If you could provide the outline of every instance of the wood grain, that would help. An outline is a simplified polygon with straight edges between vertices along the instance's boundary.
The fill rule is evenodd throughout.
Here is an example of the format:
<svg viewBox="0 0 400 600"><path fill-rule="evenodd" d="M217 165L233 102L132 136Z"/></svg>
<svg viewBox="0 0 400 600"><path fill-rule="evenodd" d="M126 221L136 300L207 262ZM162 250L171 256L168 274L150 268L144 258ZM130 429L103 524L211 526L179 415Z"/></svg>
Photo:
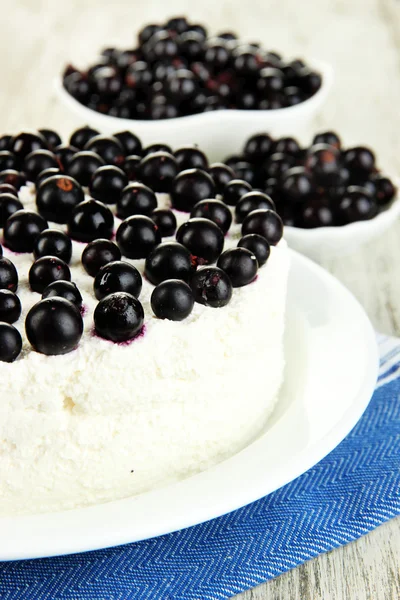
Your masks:
<svg viewBox="0 0 400 600"><path fill-rule="evenodd" d="M101 46L114 45L124 47L133 46L137 31L145 22L161 20L176 13L188 13L192 20L208 21L211 31L234 29L246 40L261 40L266 47L282 51L285 55L318 57L331 63L337 72L334 89L323 111L314 125L314 129L335 128L340 131L346 144L359 143L369 144L376 150L379 164L392 174L400 174L400 3L396 0L322 0L300 3L296 0L265 0L261 2L245 3L241 0L199 0L189 5L186 0L155 0L141 3L130 0L96 0L57 2L53 0L14 0L3 13L0 41L0 132L14 132L23 128L54 127L66 136L80 123L59 104L53 89L53 80L67 60L83 64L93 59ZM329 553L237 597L243 600L393 600L400 598L400 519L395 519L354 543ZM398 264L400 253L400 224L396 224L388 234L349 257L326 262L325 266L348 286L364 306L376 328L387 333L400 334L400 271Z"/></svg>

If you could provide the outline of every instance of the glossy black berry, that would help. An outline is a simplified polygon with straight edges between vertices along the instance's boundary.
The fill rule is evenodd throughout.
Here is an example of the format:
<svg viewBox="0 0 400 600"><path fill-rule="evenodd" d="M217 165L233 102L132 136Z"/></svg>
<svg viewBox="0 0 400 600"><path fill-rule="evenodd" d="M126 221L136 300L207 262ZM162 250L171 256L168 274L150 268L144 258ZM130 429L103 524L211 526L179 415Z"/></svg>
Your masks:
<svg viewBox="0 0 400 600"><path fill-rule="evenodd" d="M24 173L20 171L13 169L7 169L0 172L0 184L9 184L18 190L26 184L26 177Z"/></svg>
<svg viewBox="0 0 400 600"><path fill-rule="evenodd" d="M47 150L36 150L25 157L23 164L23 170L27 177L29 181L35 182L37 176L45 169L54 167L59 168L60 164L55 155L51 151Z"/></svg>
<svg viewBox="0 0 400 600"><path fill-rule="evenodd" d="M0 362L5 362L10 363L16 360L22 349L22 339L20 334L14 326L6 322L0 322Z"/></svg>
<svg viewBox="0 0 400 600"><path fill-rule="evenodd" d="M299 143L294 138L290 137L283 137L273 142L271 149L271 154L280 153L287 154L292 156L296 156L301 149Z"/></svg>
<svg viewBox="0 0 400 600"><path fill-rule="evenodd" d="M28 339L35 351L47 355L62 355L68 353L77 348L83 332L83 321L79 309L71 302L61 297L53 297L40 301L31 308L26 318L25 326Z"/></svg>
<svg viewBox="0 0 400 600"><path fill-rule="evenodd" d="M32 152L36 150L43 149L48 149L48 144L44 136L39 133L27 132L22 132L12 137L10 141L8 150L9 150L22 162L25 157Z"/></svg>
<svg viewBox="0 0 400 600"><path fill-rule="evenodd" d="M173 153L177 162L179 171L195 168L207 170L208 166L208 162L207 158L203 152L194 146L186 146L178 149Z"/></svg>
<svg viewBox="0 0 400 600"><path fill-rule="evenodd" d="M3 228L7 220L11 215L20 210L23 209L23 205L13 194L9 193L0 193L0 228Z"/></svg>
<svg viewBox="0 0 400 600"><path fill-rule="evenodd" d="M177 33L181 33L186 32L189 28L190 26L185 16L180 16L176 17L173 17L168 20L165 25L166 30L171 30L176 32Z"/></svg>
<svg viewBox="0 0 400 600"><path fill-rule="evenodd" d="M82 306L83 299L81 294L75 283L69 281L63 280L58 280L49 284L43 291L42 295L42 299L54 297L60 297L65 299L71 302L79 308Z"/></svg>
<svg viewBox="0 0 400 600"><path fill-rule="evenodd" d="M138 182L132 182L124 188L117 203L117 215L120 219L124 219L130 216L139 214L150 216L153 211L157 206L157 199L155 194L150 188L143 184Z"/></svg>
<svg viewBox="0 0 400 600"><path fill-rule="evenodd" d="M125 292L117 292L108 295L99 302L94 312L94 320L96 333L101 337L117 343L127 341L135 337L140 331L143 325L144 317L144 312L140 301L130 294Z"/></svg>
<svg viewBox="0 0 400 600"><path fill-rule="evenodd" d="M3 256L0 260L0 290L8 290L16 293L18 286L18 274L16 269L13 263L8 259Z"/></svg>
<svg viewBox="0 0 400 600"><path fill-rule="evenodd" d="M309 229L319 227L331 226L335 225L335 217L330 205L329 202L322 198L312 197L307 200L299 207L299 211L296 220L296 226Z"/></svg>
<svg viewBox="0 0 400 600"><path fill-rule="evenodd" d="M153 154L157 152L164 152L173 155L172 150L170 146L166 144L160 143L154 143L144 148L142 152L143 157L150 155L148 154Z"/></svg>
<svg viewBox="0 0 400 600"><path fill-rule="evenodd" d="M101 238L111 239L113 234L114 218L112 213L108 207L97 200L90 199L82 202L74 208L68 221L68 234L72 239L83 242L89 242Z"/></svg>
<svg viewBox="0 0 400 600"><path fill-rule="evenodd" d="M235 174L232 168L222 163L215 163L209 166L208 172L214 182L216 193L222 195L227 184L231 181L235 179Z"/></svg>
<svg viewBox="0 0 400 600"><path fill-rule="evenodd" d="M142 144L140 140L136 135L129 131L124 131L113 134L113 137L117 138L123 148L125 156L136 155L141 155L142 149Z"/></svg>
<svg viewBox="0 0 400 600"><path fill-rule="evenodd" d="M37 236L34 242L33 254L36 259L46 256L53 256L58 258L68 264L70 262L72 254L72 243L70 238L66 234L61 231L53 229L45 229Z"/></svg>
<svg viewBox="0 0 400 600"><path fill-rule="evenodd" d="M13 251L22 253L27 252L33 252L36 237L44 230L48 228L48 223L43 217L36 213L26 210L19 210L10 216L4 226L4 237L5 245Z"/></svg>
<svg viewBox="0 0 400 600"><path fill-rule="evenodd" d="M21 314L21 303L18 297L15 293L10 290L6 289L0 289L0 322L5 322L11 324L18 320Z"/></svg>
<svg viewBox="0 0 400 600"><path fill-rule="evenodd" d="M159 60L165 60L176 57L178 53L178 48L177 43L170 34L169 32L163 30L155 33L153 35L147 43L147 44L143 46L143 51L147 59L152 62L156 62Z"/></svg>
<svg viewBox="0 0 400 600"><path fill-rule="evenodd" d="M231 299L232 295L232 284L227 274L221 269L217 267L200 267L195 273L190 281L190 285L194 296L195 302L208 306L216 308L222 307L227 305Z"/></svg>
<svg viewBox="0 0 400 600"><path fill-rule="evenodd" d="M232 206L236 206L239 200L246 194L252 190L251 185L245 181L237 179L234 179L227 184L223 191L222 198L225 204Z"/></svg>
<svg viewBox="0 0 400 600"><path fill-rule="evenodd" d="M249 138L246 143L244 149L244 155L247 161L257 164L264 162L268 157L272 151L273 143L273 139L267 134L258 134Z"/></svg>
<svg viewBox="0 0 400 600"><path fill-rule="evenodd" d="M39 129L39 134L41 135L45 138L50 149L53 149L62 144L62 142L61 138L57 132L53 130L49 129Z"/></svg>
<svg viewBox="0 0 400 600"><path fill-rule="evenodd" d="M137 181L139 176L140 170L140 164L142 160L142 157L137 155L131 155L126 157L122 166L121 167L126 174L128 178L128 180L133 181Z"/></svg>
<svg viewBox="0 0 400 600"><path fill-rule="evenodd" d="M172 183L171 190L171 199L173 207L178 210L190 212L198 201L209 198L214 198L216 192L214 183L210 175L204 171L199 169L189 169L178 174Z"/></svg>
<svg viewBox="0 0 400 600"><path fill-rule="evenodd" d="M125 292L130 294L137 298L140 294L142 287L142 278L138 270L134 266L129 263L121 261L115 261L107 264L100 268L95 277L94 282L94 292L97 299L99 300L111 293L118 292Z"/></svg>
<svg viewBox="0 0 400 600"><path fill-rule="evenodd" d="M66 171L67 166L74 155L79 152L78 148L68 145L60 145L55 148L53 152L57 158L61 165L63 171Z"/></svg>
<svg viewBox="0 0 400 600"><path fill-rule="evenodd" d="M295 158L290 155L282 153L273 153L267 160L264 164L263 167L265 174L265 179L274 178L279 180L284 174L287 170L294 166L295 162Z"/></svg>
<svg viewBox="0 0 400 600"><path fill-rule="evenodd" d="M367 220L372 218L377 215L378 209L375 199L366 192L363 188L356 186L350 186L345 192L339 203L337 210L337 217L339 224L344 225L357 221Z"/></svg>
<svg viewBox="0 0 400 600"><path fill-rule="evenodd" d="M227 233L232 223L232 214L226 204L219 200L211 199L206 199L197 203L192 209L190 217L191 219L199 217L211 220L219 226L223 233Z"/></svg>
<svg viewBox="0 0 400 600"><path fill-rule="evenodd" d="M32 290L33 291L40 293L52 282L62 280L67 281L71 281L71 274L68 265L59 258L51 256L45 256L36 260L31 267L29 273L29 283Z"/></svg>
<svg viewBox="0 0 400 600"><path fill-rule="evenodd" d="M145 26L145 27L141 29L138 35L139 44L142 45L146 43L152 36L155 32L162 31L163 28L159 25L154 24L150 24Z"/></svg>
<svg viewBox="0 0 400 600"><path fill-rule="evenodd" d="M151 153L144 158L143 159L140 165L140 179L155 192L170 192L171 188L179 170L177 162L175 157L165 152L159 151L160 152Z"/></svg>
<svg viewBox="0 0 400 600"><path fill-rule="evenodd" d="M181 321L188 317L193 310L194 302L193 292L187 283L174 279L169 279L159 284L153 291L151 297L151 303L152 309L156 317L173 321Z"/></svg>
<svg viewBox="0 0 400 600"><path fill-rule="evenodd" d="M229 277L233 287L241 287L249 284L256 276L258 269L258 264L256 256L248 249L241 247L236 247L238 248L230 249L222 253L217 262L217 267L221 268Z"/></svg>
<svg viewBox="0 0 400 600"><path fill-rule="evenodd" d="M53 168L49 168L42 170L36 178L35 183L36 189L38 189L42 182L47 179L55 175L63 175L58 167L51 167Z"/></svg>
<svg viewBox="0 0 400 600"><path fill-rule="evenodd" d="M88 126L83 127L79 128L73 132L70 138L70 145L80 150L83 150L88 141L99 134L100 132Z"/></svg>
<svg viewBox="0 0 400 600"><path fill-rule="evenodd" d="M5 170L12 169L17 169L18 167L18 160L16 156L10 152L8 151L0 151L0 172Z"/></svg>
<svg viewBox="0 0 400 600"><path fill-rule="evenodd" d="M8 193L18 198L18 192L16 188L12 185L7 183L0 183L0 194L7 193Z"/></svg>
<svg viewBox="0 0 400 600"><path fill-rule="evenodd" d="M84 193L82 187L74 178L64 175L55 175L44 180L37 190L36 197L36 202L39 213L48 220L58 223L66 223L70 217L74 208L84 200Z"/></svg>
<svg viewBox="0 0 400 600"><path fill-rule="evenodd" d="M314 189L314 186L312 178L308 171L303 167L294 167L287 170L283 176L281 187L281 193L284 199L290 202L296 203L301 202L308 198Z"/></svg>
<svg viewBox="0 0 400 600"><path fill-rule="evenodd" d="M116 137L108 137L101 134L90 139L85 145L84 150L94 152L104 160L106 164L111 164L119 166L123 164L125 156L124 149L121 142Z"/></svg>
<svg viewBox="0 0 400 600"><path fill-rule="evenodd" d="M393 199L396 193L396 188L393 183L390 179L381 175L376 175L373 181L376 187L376 201L380 207L387 206Z"/></svg>
<svg viewBox="0 0 400 600"><path fill-rule="evenodd" d="M98 168L105 165L105 161L100 156L93 152L89 151L82 151L75 154L70 160L66 167L67 174L72 177L83 186L89 186L92 177Z"/></svg>
<svg viewBox="0 0 400 600"><path fill-rule="evenodd" d="M269 257L270 253L270 246L267 240L263 237L257 234L253 233L254 234L248 234L241 238L238 243L238 247L245 248L255 255L259 266L260 267L266 263Z"/></svg>
<svg viewBox="0 0 400 600"><path fill-rule="evenodd" d="M147 258L145 264L145 276L154 286L168 279L177 279L189 282L191 276L196 268L194 264L189 250L179 243L173 242L165 242L154 248Z"/></svg>
<svg viewBox="0 0 400 600"><path fill-rule="evenodd" d="M166 237L174 235L177 227L177 223L176 218L174 214L171 210L167 209L156 209L150 214L151 218L157 226L160 233L161 237Z"/></svg>
<svg viewBox="0 0 400 600"><path fill-rule="evenodd" d="M341 141L338 135L331 131L325 131L327 132L322 132L314 136L312 143L312 145L322 144L326 144L334 147L339 150L341 147Z"/></svg>
<svg viewBox="0 0 400 600"><path fill-rule="evenodd" d="M156 225L149 217L142 215L132 215L122 222L117 231L116 238L117 243L121 251L122 255L133 259L146 258L155 246L161 242L161 236Z"/></svg>
<svg viewBox="0 0 400 600"><path fill-rule="evenodd" d="M117 245L112 241L105 239L96 239L88 244L85 248L82 254L82 264L85 270L90 276L95 277L102 267L114 261L120 261L121 257L121 253Z"/></svg>
<svg viewBox="0 0 400 600"><path fill-rule="evenodd" d="M356 147L346 150L343 154L343 164L350 169L353 176L362 178L367 176L375 169L375 154L368 148L359 146L361 147Z"/></svg>
<svg viewBox="0 0 400 600"><path fill-rule="evenodd" d="M207 219L201 218L195 218L189 220L181 225L178 230L176 236L177 241L186 247L195 258L198 264L211 263L215 262L223 250L224 240L224 235L221 229L213 222Z"/></svg>
<svg viewBox="0 0 400 600"><path fill-rule="evenodd" d="M6 134L1 136L0 137L0 151L7 150L9 150L12 137L11 135Z"/></svg>
<svg viewBox="0 0 400 600"><path fill-rule="evenodd" d="M106 204L116 204L120 197L122 191L128 183L128 177L122 169L113 165L106 165L101 167L93 174L92 179L89 185L89 191L92 197Z"/></svg>
<svg viewBox="0 0 400 600"><path fill-rule="evenodd" d="M255 210L262 209L268 209L275 210L275 205L272 199L268 195L264 193L259 191L253 190L242 196L236 205L235 210L235 218L237 223L242 223L246 217L249 213Z"/></svg>
<svg viewBox="0 0 400 600"><path fill-rule="evenodd" d="M247 215L242 225L242 236L253 233L256 233L266 238L270 245L276 245L282 237L283 233L283 224L281 219L277 213L271 210L265 209L260 209L254 211Z"/></svg>
<svg viewBox="0 0 400 600"><path fill-rule="evenodd" d="M305 163L305 169L315 180L319 184L325 186L333 186L340 182L340 172L341 166L340 153L335 147L324 144L318 144L311 147L308 153Z"/></svg>

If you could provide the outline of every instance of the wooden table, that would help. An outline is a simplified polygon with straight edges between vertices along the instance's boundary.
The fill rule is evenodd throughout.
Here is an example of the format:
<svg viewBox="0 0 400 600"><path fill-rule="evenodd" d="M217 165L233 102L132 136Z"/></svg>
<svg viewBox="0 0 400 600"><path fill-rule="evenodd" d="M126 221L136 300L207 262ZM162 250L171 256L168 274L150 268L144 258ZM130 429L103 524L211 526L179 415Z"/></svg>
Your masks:
<svg viewBox="0 0 400 600"><path fill-rule="evenodd" d="M232 29L248 40L260 40L267 48L281 50L284 55L318 57L331 63L337 72L334 89L314 129L335 128L342 134L345 144L364 143L376 150L380 164L389 173L400 174L400 3L395 0L322 0L311 2L292 0L266 0L259 2L198 0L190 4L182 0L135 2L131 0L72 0L61 2L50 0L15 0L2 7L2 29L0 37L0 132L13 132L25 128L54 127L65 135L81 124L60 105L53 90L53 80L67 60L85 64L96 56L96 51L103 45L132 46L138 29L146 22L162 20L176 13L190 12L192 20L207 21L212 31ZM241 600L394 600L400 598L400 519L395 519L354 543L324 555L264 585L238 596ZM389 233L347 259L332 260L324 265L346 284L364 305L375 327L384 333L400 334L400 227L398 223Z"/></svg>

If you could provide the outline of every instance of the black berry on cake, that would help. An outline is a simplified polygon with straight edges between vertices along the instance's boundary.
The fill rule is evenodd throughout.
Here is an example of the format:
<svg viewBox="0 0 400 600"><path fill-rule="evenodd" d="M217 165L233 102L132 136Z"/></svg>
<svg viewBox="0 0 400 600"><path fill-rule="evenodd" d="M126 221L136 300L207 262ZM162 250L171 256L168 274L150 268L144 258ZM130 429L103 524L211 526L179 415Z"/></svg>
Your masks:
<svg viewBox="0 0 400 600"><path fill-rule="evenodd" d="M108 295L100 301L95 310L94 315L95 330L99 336L114 342L124 342L129 340L139 333L143 325L144 317L144 312L141 303L131 294L124 292L117 292Z"/></svg>
<svg viewBox="0 0 400 600"><path fill-rule="evenodd" d="M152 310L157 317L163 319L167 319L173 321L181 321L188 317L192 311L194 304L194 300L193 293L189 285L183 281L175 279L168 279L158 284L152 292L151 301Z"/></svg>
<svg viewBox="0 0 400 600"><path fill-rule="evenodd" d="M136 267L124 261L115 261L105 265L100 269L95 277L93 287L96 298L99 300L112 293L119 292L126 292L138 299L142 288L142 278Z"/></svg>

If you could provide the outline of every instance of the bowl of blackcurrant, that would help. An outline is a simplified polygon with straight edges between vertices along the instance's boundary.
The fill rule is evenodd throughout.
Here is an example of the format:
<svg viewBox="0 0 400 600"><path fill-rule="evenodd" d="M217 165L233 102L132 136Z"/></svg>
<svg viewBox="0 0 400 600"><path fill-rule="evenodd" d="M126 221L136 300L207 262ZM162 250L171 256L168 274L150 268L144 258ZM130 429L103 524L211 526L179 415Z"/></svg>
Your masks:
<svg viewBox="0 0 400 600"><path fill-rule="evenodd" d="M273 138L269 133L259 133L248 138L240 154L226 156L223 162L233 170L237 178L245 181L249 186L266 194L272 199L285 226L285 238L291 247L315 260L349 254L362 244L383 233L400 215L400 203L397 198L397 181L388 177L378 168L375 154L369 147L359 146L344 148L340 138L334 131L327 131L314 135L310 147L302 147L294 137Z"/></svg>
<svg viewBox="0 0 400 600"><path fill-rule="evenodd" d="M224 32L211 37L203 25L191 23L183 16L160 25L152 24L141 29L135 47L127 49L105 48L91 65L81 69L69 64L56 81L56 88L62 100L81 120L104 132L128 129L138 134L146 145L162 141L177 146L196 143L213 159L235 147L241 146L247 137L263 128L278 136L287 135L305 127L321 107L332 85L333 73L330 66L320 61L286 60L278 53L265 50L258 42L242 43L234 33Z"/></svg>

